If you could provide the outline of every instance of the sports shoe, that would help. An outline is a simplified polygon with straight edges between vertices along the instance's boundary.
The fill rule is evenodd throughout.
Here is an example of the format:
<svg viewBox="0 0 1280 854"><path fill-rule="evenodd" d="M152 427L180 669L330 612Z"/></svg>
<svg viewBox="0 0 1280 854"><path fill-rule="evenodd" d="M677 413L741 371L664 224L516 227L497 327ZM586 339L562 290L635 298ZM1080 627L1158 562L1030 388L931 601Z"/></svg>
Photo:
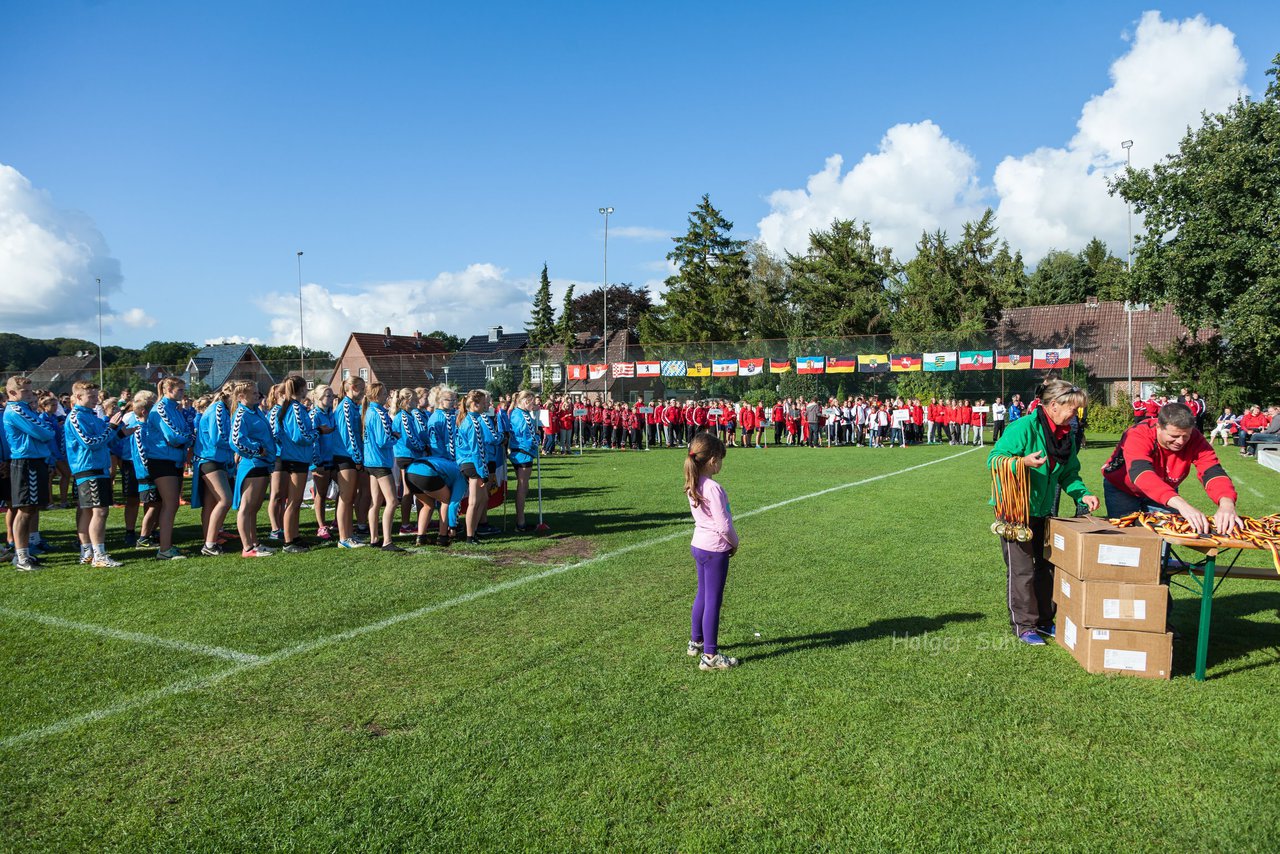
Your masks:
<svg viewBox="0 0 1280 854"><path fill-rule="evenodd" d="M283 531L279 529L270 531L267 537L268 540L279 541L283 539Z"/></svg>
<svg viewBox="0 0 1280 854"><path fill-rule="evenodd" d="M1023 643L1033 646L1045 645L1045 642L1039 633L1033 630L1029 630L1021 633L1018 639Z"/></svg>
<svg viewBox="0 0 1280 854"><path fill-rule="evenodd" d="M1056 625L1051 624L1047 627L1038 627L1036 632L1045 637L1052 638L1056 638Z"/></svg>
<svg viewBox="0 0 1280 854"><path fill-rule="evenodd" d="M157 548L158 544L157 540L148 536L140 536L135 540L134 547L139 550L145 550Z"/></svg>
<svg viewBox="0 0 1280 854"><path fill-rule="evenodd" d="M326 526L320 526L317 530L317 538L325 541L331 540L331 536L330 529Z"/></svg>
<svg viewBox="0 0 1280 854"><path fill-rule="evenodd" d="M255 548L261 555L268 556L275 555L278 550L261 544L260 542Z"/></svg>
<svg viewBox="0 0 1280 854"><path fill-rule="evenodd" d="M13 554L13 551L7 543L0 543L0 560L7 560L11 558Z"/></svg>
<svg viewBox="0 0 1280 854"><path fill-rule="evenodd" d="M262 546L258 546L251 548L242 550L241 555L244 558L254 558L269 557L274 555L274 551Z"/></svg>
<svg viewBox="0 0 1280 854"><path fill-rule="evenodd" d="M366 544L353 538L350 538L346 540L341 540L337 543L339 547L349 549L362 548L366 546Z"/></svg>
<svg viewBox="0 0 1280 854"><path fill-rule="evenodd" d="M472 546L479 546L482 544L478 537L474 536L470 537L465 537L465 545Z"/></svg>
<svg viewBox="0 0 1280 854"><path fill-rule="evenodd" d="M79 558L79 564L83 565L87 565L91 564L94 558L92 551L88 552L83 552Z"/></svg>
<svg viewBox="0 0 1280 854"><path fill-rule="evenodd" d="M726 670L736 666L740 663L737 659L718 653L711 655L702 652L699 659L699 669L703 671Z"/></svg>
<svg viewBox="0 0 1280 854"><path fill-rule="evenodd" d="M123 539L125 547L130 548L135 547L139 538L136 533L125 532Z"/></svg>
<svg viewBox="0 0 1280 854"><path fill-rule="evenodd" d="M220 544L216 544L211 547L207 545L203 546L200 551L201 555L209 557L225 556L225 551Z"/></svg>
<svg viewBox="0 0 1280 854"><path fill-rule="evenodd" d="M416 534L417 529L415 525L409 524L405 524L400 526L398 531L400 535L409 535Z"/></svg>
<svg viewBox="0 0 1280 854"><path fill-rule="evenodd" d="M526 524L522 526L517 524L514 528L514 531L518 533L528 533L533 530L532 526Z"/></svg>
<svg viewBox="0 0 1280 854"><path fill-rule="evenodd" d="M402 554L405 553L405 549L393 543L388 543L381 546L380 550L387 553L398 553Z"/></svg>
<svg viewBox="0 0 1280 854"><path fill-rule="evenodd" d="M689 641L687 648L687 655L690 657L696 657L702 654L704 646L704 642L699 642Z"/></svg>
<svg viewBox="0 0 1280 854"><path fill-rule="evenodd" d="M13 565L17 571L33 571L41 568L42 564L36 557L29 555L25 558L16 555L13 560Z"/></svg>
<svg viewBox="0 0 1280 854"><path fill-rule="evenodd" d="M309 552L311 550L306 544L297 541L284 545L282 550L284 553L293 554L300 554Z"/></svg>
<svg viewBox="0 0 1280 854"><path fill-rule="evenodd" d="M96 568L114 568L124 566L123 562L117 560L108 555L95 555L92 559L92 566Z"/></svg>
<svg viewBox="0 0 1280 854"><path fill-rule="evenodd" d="M477 534L486 536L500 534L500 529L490 524L486 523L477 527Z"/></svg>
<svg viewBox="0 0 1280 854"><path fill-rule="evenodd" d="M46 540L42 539L38 542L30 544L30 550L34 552L37 551L42 554L54 551L54 547Z"/></svg>
<svg viewBox="0 0 1280 854"><path fill-rule="evenodd" d="M239 539L238 533L222 530L217 534L217 543L222 544L230 541Z"/></svg>
<svg viewBox="0 0 1280 854"><path fill-rule="evenodd" d="M186 555L181 552L176 546L172 546L167 550L161 550L157 551L157 558L163 560L174 560L185 559Z"/></svg>

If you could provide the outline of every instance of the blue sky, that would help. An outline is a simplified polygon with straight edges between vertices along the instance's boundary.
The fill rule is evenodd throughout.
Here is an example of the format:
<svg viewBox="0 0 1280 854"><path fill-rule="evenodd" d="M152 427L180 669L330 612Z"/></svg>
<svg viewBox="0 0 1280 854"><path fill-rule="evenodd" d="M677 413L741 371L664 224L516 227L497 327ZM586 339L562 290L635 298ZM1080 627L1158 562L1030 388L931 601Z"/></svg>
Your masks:
<svg viewBox="0 0 1280 854"><path fill-rule="evenodd" d="M309 343L336 348L352 326L478 334L489 323L519 324L543 260L557 286L601 281L602 205L612 205L609 278L657 287L669 239L705 192L746 238L765 236L774 249L792 248L832 214L870 220L878 237L906 257L921 227L952 227L987 204L999 207L1002 230L1030 260L1096 232L1123 254L1124 208L1096 191L1129 137L1141 165L1168 151L1201 108L1219 109L1241 87L1259 95L1280 35L1280 6L1259 2L1151 7L1123 2L1060 4L631 4L308 4L10 3L0 5L0 170L0 262L0 328L37 334L96 330L93 277L102 276L109 294L108 344L234 336L276 343L297 340L297 250L302 248Z"/></svg>

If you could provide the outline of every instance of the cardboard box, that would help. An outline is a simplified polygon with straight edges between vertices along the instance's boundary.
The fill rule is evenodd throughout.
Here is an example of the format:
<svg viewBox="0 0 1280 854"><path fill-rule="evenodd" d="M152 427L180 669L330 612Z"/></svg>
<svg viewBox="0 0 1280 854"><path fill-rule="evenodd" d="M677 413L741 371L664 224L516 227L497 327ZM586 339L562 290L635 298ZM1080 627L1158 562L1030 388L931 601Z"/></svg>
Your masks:
<svg viewBox="0 0 1280 854"><path fill-rule="evenodd" d="M1134 584L1127 582L1082 580L1063 568L1057 568L1054 580L1054 600L1060 612L1071 615L1077 625L1086 628L1112 629L1162 633L1166 630L1168 611L1168 587L1160 584Z"/></svg>
<svg viewBox="0 0 1280 854"><path fill-rule="evenodd" d="M1162 538L1143 528L1116 529L1104 520L1088 517L1070 518L1055 518L1049 520L1045 536L1045 557L1056 566L1085 581L1118 581L1136 584L1159 584Z"/></svg>
<svg viewBox="0 0 1280 854"><path fill-rule="evenodd" d="M1171 679L1173 637L1171 633L1138 632L1110 629L1090 629L1079 626L1069 616L1061 615L1057 622L1058 640L1089 673L1115 673L1155 679Z"/></svg>

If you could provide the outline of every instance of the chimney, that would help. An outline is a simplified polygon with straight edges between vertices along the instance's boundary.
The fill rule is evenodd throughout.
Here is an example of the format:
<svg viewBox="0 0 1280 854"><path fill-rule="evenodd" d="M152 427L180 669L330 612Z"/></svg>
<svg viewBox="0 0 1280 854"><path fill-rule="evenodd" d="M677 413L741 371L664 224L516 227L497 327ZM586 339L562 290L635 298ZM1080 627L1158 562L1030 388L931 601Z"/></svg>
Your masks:
<svg viewBox="0 0 1280 854"><path fill-rule="evenodd" d="M1098 308L1098 296L1088 296L1086 299L1086 308Z"/></svg>
<svg viewBox="0 0 1280 854"><path fill-rule="evenodd" d="M414 340L415 348L420 350L422 347L422 335L420 330L415 330L414 335Z"/></svg>
<svg viewBox="0 0 1280 854"><path fill-rule="evenodd" d="M490 328L488 341L492 343L497 343L500 339L503 333L503 326L494 326Z"/></svg>
<svg viewBox="0 0 1280 854"><path fill-rule="evenodd" d="M391 328L388 326L384 328L384 347L390 349L392 344L391 333Z"/></svg>

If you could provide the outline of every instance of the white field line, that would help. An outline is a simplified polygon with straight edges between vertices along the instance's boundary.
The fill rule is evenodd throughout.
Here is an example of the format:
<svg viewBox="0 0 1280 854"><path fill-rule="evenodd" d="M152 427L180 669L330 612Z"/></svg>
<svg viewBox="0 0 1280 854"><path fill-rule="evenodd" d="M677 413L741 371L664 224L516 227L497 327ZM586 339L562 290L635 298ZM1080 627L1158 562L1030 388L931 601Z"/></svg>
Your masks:
<svg viewBox="0 0 1280 854"><path fill-rule="evenodd" d="M52 627L86 633L137 644L156 646L243 663L252 663L259 660L261 656L220 647L121 630L103 626L78 622L34 612L0 607L0 616L18 620L36 622Z"/></svg>
<svg viewBox="0 0 1280 854"><path fill-rule="evenodd" d="M1251 494L1260 499L1265 499L1265 495L1253 486L1249 485L1237 475L1233 475L1231 478L1234 482L1246 488Z"/></svg>
<svg viewBox="0 0 1280 854"><path fill-rule="evenodd" d="M687 527L681 526L679 530L576 562L557 565L538 572L501 582L433 604L334 634L301 643L209 675L188 678L106 707L63 719L48 725L11 736L0 741L0 749L7 749L61 734L76 728L143 707L172 696L208 688L247 670L262 667L394 626L398 624L526 585L573 570L589 566L689 535ZM788 499L741 513L735 518L744 519L799 502L904 474L958 458L979 449L975 448L895 471L836 486Z"/></svg>

